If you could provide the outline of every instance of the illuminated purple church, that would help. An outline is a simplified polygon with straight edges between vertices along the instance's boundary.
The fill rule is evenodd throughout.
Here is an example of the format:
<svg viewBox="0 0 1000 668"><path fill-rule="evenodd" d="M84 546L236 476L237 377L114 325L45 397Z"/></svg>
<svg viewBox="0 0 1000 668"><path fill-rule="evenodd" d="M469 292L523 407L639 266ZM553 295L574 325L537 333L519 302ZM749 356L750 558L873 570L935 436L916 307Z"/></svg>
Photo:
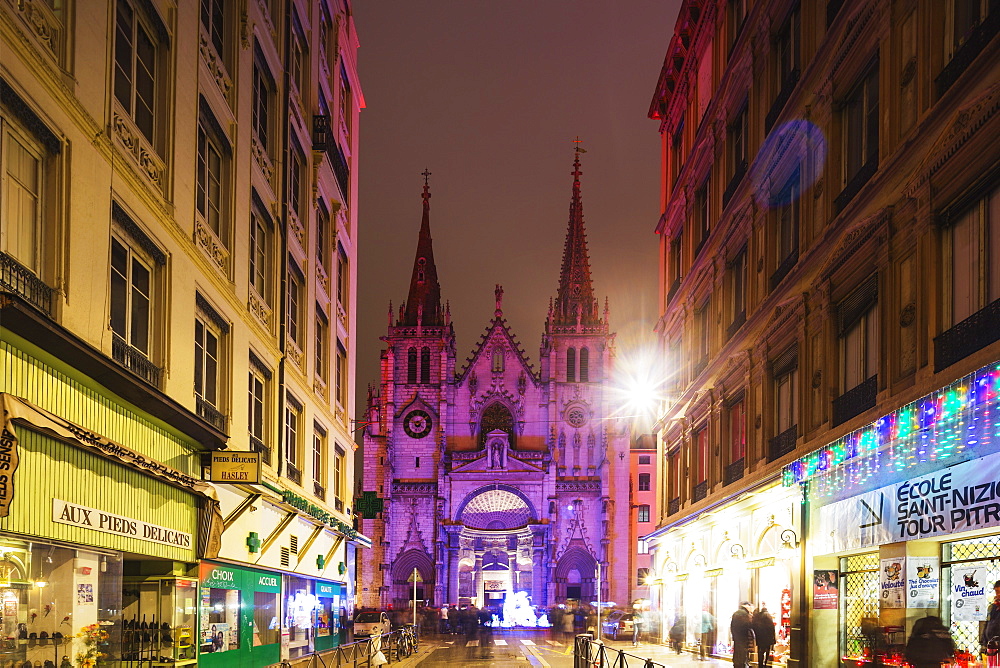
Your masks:
<svg viewBox="0 0 1000 668"><path fill-rule="evenodd" d="M369 395L368 426L364 433L364 488L384 499L384 509L373 519L364 519L362 529L375 545L363 554L359 588L360 605L406 608L413 595L413 572L417 571L417 599L436 605L472 602L480 606L499 604L514 592L526 592L534 605L548 606L571 598L587 602L597 599L597 563L603 567L602 599L625 603L629 594L628 535L629 499L627 435L613 418L605 380L610 378L615 356L606 303L602 314L593 290L582 209L579 150L574 165L570 212L558 290L548 312L540 349L540 368L535 371L502 314L502 288L497 285L495 314L465 367L458 368L450 310L442 302L430 231L430 191L425 182L422 218L408 296L395 314L392 310L381 359L381 387Z"/></svg>

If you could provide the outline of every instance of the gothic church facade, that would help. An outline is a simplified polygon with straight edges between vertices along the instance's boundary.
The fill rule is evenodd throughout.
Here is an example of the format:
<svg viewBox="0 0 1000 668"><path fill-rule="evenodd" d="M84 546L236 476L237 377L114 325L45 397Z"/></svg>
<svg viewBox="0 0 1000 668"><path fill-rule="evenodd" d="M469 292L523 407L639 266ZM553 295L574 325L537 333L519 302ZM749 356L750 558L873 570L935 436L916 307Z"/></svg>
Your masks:
<svg viewBox="0 0 1000 668"><path fill-rule="evenodd" d="M384 499L383 511L363 521L363 532L372 538L374 548L364 553L359 585L360 605L406 608L413 597L415 578L417 599L434 605L472 603L480 606L497 605L514 592L526 592L535 606L548 606L568 600L596 601L600 566L601 600L627 603L630 584L628 441L625 425L613 417L609 386L615 360L614 335L609 330L607 301L602 311L594 294L583 218L578 150L575 158L569 220L557 295L550 303L540 349L540 368L535 371L503 316L501 287L497 285L495 314L466 365L458 367L450 308L443 307L430 234L430 192L425 183L422 219L408 297L396 313L391 307L379 388L370 392L364 443L364 488Z"/></svg>

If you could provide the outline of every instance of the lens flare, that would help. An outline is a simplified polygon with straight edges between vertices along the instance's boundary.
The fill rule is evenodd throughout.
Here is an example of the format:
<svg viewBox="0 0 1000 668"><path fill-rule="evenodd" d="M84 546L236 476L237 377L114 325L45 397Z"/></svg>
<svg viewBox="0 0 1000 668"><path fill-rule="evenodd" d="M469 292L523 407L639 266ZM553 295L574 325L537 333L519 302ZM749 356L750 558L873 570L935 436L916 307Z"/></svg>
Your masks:
<svg viewBox="0 0 1000 668"><path fill-rule="evenodd" d="M758 204L772 208L784 206L800 197L801 193L814 186L823 174L827 149L827 143L822 131L809 121L798 119L780 124L770 132L761 148L750 174L751 182Z"/></svg>

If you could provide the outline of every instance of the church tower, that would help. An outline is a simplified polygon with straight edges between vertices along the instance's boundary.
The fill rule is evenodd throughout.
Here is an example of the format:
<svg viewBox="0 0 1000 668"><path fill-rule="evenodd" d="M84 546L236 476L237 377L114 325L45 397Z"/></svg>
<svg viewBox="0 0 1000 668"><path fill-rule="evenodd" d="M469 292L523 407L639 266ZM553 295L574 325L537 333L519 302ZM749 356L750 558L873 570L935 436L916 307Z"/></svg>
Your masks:
<svg viewBox="0 0 1000 668"><path fill-rule="evenodd" d="M614 336L609 330L607 302L602 313L594 293L583 213L580 155L583 151L578 145L573 165L573 179L568 223L557 294L550 306L540 349L541 381L548 386L551 434L556 464L556 542L550 584L554 598L596 595L595 560L603 565L602 600L623 600L618 585L609 585L609 547L615 538L615 528L628 526L628 468L618 454L627 450L627 439L617 431L607 387L613 380Z"/></svg>
<svg viewBox="0 0 1000 668"><path fill-rule="evenodd" d="M369 399L369 423L364 435L365 458L364 489L375 491L385 502L377 518L364 520L364 533L376 538L373 547L365 556L362 572L370 583L368 592L361 591L361 605L378 605L412 597L413 568L417 569L419 599L433 599L435 583L436 496L434 490L443 451L449 387L455 371L455 338L447 304L443 306L430 229L430 205L429 172L425 171L422 217L407 298L395 314L390 303L388 329L381 358L381 381L378 393Z"/></svg>

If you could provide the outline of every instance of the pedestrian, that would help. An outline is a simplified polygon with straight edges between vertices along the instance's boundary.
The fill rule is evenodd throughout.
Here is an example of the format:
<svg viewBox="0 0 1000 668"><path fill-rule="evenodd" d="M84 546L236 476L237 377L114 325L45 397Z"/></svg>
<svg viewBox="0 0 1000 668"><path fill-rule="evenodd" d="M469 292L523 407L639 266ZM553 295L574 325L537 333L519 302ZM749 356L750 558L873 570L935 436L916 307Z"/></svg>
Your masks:
<svg viewBox="0 0 1000 668"><path fill-rule="evenodd" d="M574 624L574 613L567 611L562 615L562 628L564 640L567 644L571 644L573 642Z"/></svg>
<svg viewBox="0 0 1000 668"><path fill-rule="evenodd" d="M752 607L751 603L744 600L733 614L730 627L733 651L733 668L749 668L748 661L750 645L753 641L753 635L750 611Z"/></svg>
<svg viewBox="0 0 1000 668"><path fill-rule="evenodd" d="M686 625L683 616L678 615L675 620L669 631L669 637L670 643L678 656L681 654L682 649L682 645L686 631Z"/></svg>
<svg viewBox="0 0 1000 668"><path fill-rule="evenodd" d="M764 668L770 665L773 647L776 641L775 627L773 618L767 610L766 605L762 602L759 608L752 614L751 625L757 650L758 662L758 668Z"/></svg>
<svg viewBox="0 0 1000 668"><path fill-rule="evenodd" d="M638 647L641 637L641 628L644 622L644 617L640 609L635 609L632 616L633 628L633 634L632 643L633 647Z"/></svg>
<svg viewBox="0 0 1000 668"><path fill-rule="evenodd" d="M492 620L492 615L488 609L480 609L477 614L478 628L480 636L480 658L489 658L490 654L490 647L492 644L493 635Z"/></svg>
<svg viewBox="0 0 1000 668"><path fill-rule="evenodd" d="M950 663L955 651L955 645L948 630L937 616L929 615L916 621L905 649L906 660L911 664L912 668L940 668L942 663Z"/></svg>
<svg viewBox="0 0 1000 668"><path fill-rule="evenodd" d="M450 630L448 626L448 618L450 610L449 605L442 605L439 612L439 633L444 634Z"/></svg>
<svg viewBox="0 0 1000 668"><path fill-rule="evenodd" d="M560 605L556 605L549 611L548 620L550 624L550 629L552 637L552 640L558 640L560 635L562 634L562 627L563 609Z"/></svg>
<svg viewBox="0 0 1000 668"><path fill-rule="evenodd" d="M697 630L700 634L699 655L699 660L703 661L707 660L710 653L711 639L712 634L715 628L715 618L707 609L703 609Z"/></svg>

